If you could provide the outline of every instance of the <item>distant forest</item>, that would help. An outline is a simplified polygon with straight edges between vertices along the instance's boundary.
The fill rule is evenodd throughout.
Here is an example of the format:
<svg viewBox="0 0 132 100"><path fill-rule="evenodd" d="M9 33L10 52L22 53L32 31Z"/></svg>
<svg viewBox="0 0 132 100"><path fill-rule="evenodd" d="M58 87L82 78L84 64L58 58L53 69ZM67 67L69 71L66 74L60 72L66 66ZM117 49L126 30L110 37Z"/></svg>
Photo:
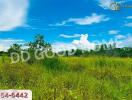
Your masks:
<svg viewBox="0 0 132 100"><path fill-rule="evenodd" d="M72 55L68 55L70 54L68 53L69 51L66 51L64 52L66 52L65 55L66 56L85 56L83 57L92 56L103 56L118 57L132 57L132 48L130 47L117 48L116 45L116 43L112 43L114 44L105 44L97 45L95 48L95 50L83 50L79 49L73 50L75 49L71 50L70 52L76 52ZM1 51L0 52L0 56L5 55L11 56L9 55L13 52L15 52L19 53L21 51L25 51L25 50L30 52L31 53L32 53L37 49L41 51L45 50L45 48L49 48L50 47L52 48L51 44L47 43L44 39L44 36L39 34L35 36L35 38L34 42L30 42L25 44L24 46L28 46L28 49L21 49L23 48L22 45L17 44L13 44L12 47L11 45L7 52ZM63 52L59 52L59 53L63 53L64 51L61 51ZM52 52L52 50L48 50L51 52Z"/></svg>

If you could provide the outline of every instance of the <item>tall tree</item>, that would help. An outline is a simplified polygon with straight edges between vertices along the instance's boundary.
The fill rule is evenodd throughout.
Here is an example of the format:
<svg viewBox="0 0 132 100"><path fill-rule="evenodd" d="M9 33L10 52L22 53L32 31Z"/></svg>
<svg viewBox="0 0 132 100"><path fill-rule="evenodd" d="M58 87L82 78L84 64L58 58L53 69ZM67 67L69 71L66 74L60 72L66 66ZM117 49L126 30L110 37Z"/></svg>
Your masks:
<svg viewBox="0 0 132 100"><path fill-rule="evenodd" d="M44 37L43 35L39 34L35 36L35 38L34 42L29 42L28 45L30 50L38 50L42 51L46 49L46 48L50 48L52 46L50 44L45 42Z"/></svg>
<svg viewBox="0 0 132 100"><path fill-rule="evenodd" d="M13 52L15 52L20 53L22 49L21 50L22 45L17 44L13 44L8 50L8 52L9 54Z"/></svg>

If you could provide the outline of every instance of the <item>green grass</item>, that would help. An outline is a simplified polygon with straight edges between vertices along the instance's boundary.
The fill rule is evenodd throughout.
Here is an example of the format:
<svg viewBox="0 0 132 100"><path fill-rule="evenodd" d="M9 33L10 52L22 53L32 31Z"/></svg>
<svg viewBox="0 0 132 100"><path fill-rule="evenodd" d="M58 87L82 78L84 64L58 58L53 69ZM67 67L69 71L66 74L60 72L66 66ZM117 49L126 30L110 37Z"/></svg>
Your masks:
<svg viewBox="0 0 132 100"><path fill-rule="evenodd" d="M2 58L0 58L0 89L29 89L33 91L33 100L132 100L132 59L130 58L98 57L90 57L86 58L80 57L61 57L63 58L44 59L46 60L35 62L34 64L30 65L25 63L11 64L10 65L9 60L7 60L3 62Z"/></svg>

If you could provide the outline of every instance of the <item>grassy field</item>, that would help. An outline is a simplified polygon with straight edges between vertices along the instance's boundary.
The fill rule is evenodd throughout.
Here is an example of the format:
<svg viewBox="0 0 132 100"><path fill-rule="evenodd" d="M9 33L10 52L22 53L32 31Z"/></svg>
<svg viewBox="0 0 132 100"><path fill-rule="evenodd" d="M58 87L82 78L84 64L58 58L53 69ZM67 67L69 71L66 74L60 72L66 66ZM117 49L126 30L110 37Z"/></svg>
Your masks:
<svg viewBox="0 0 132 100"><path fill-rule="evenodd" d="M61 58L45 59L41 61L37 61L31 65L25 63L11 64L10 64L8 60L4 60L0 57L0 89L29 89L33 91L33 100L132 100L132 59L130 58L98 57L89 57L85 58L81 57L63 57Z"/></svg>

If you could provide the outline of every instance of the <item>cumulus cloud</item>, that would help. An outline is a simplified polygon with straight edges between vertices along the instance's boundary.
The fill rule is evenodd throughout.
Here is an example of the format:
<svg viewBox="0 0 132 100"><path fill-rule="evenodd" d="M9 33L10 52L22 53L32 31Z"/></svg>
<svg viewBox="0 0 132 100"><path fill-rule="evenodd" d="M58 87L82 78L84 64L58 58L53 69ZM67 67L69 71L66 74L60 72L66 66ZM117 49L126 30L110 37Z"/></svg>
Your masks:
<svg viewBox="0 0 132 100"><path fill-rule="evenodd" d="M99 15L95 13L94 12L91 16L87 16L83 18L70 18L67 20L63 21L59 23L54 24L54 26L63 26L69 23L73 23L79 25L89 25L102 22L107 21L110 19L111 18L109 18L104 15Z"/></svg>
<svg viewBox="0 0 132 100"><path fill-rule="evenodd" d="M0 31L9 31L17 27L19 27L23 25L24 25L24 24L26 20L27 11L28 7L29 3L28 5L28 0L0 0Z"/></svg>
<svg viewBox="0 0 132 100"><path fill-rule="evenodd" d="M117 30L110 30L108 33L112 35L117 34L120 32Z"/></svg>
<svg viewBox="0 0 132 100"><path fill-rule="evenodd" d="M7 51L12 44L16 43L20 44L24 42L24 40L18 39L0 39L0 51Z"/></svg>
<svg viewBox="0 0 132 100"><path fill-rule="evenodd" d="M67 50L78 49L75 47L76 46L71 43L57 42L53 44L52 43L52 48L54 52L66 51Z"/></svg>
<svg viewBox="0 0 132 100"><path fill-rule="evenodd" d="M79 34L68 35L64 34L60 34L60 37L67 38L76 38L82 36Z"/></svg>
<svg viewBox="0 0 132 100"><path fill-rule="evenodd" d="M125 38L119 41L118 42L118 47L122 47L120 48L125 47L132 47L132 35L130 34L128 34Z"/></svg>
<svg viewBox="0 0 132 100"><path fill-rule="evenodd" d="M132 35L130 36L129 36L125 39L122 41L122 45L126 47L132 47Z"/></svg>
<svg viewBox="0 0 132 100"><path fill-rule="evenodd" d="M118 34L114 36L115 37L109 40L105 40L103 39L99 41L95 41L91 42L88 40L88 34L82 34L81 33L80 38L79 40L75 39L71 42L70 43L58 42L54 43L52 46L54 51L58 52L61 51L76 49L89 50L94 50L96 45L107 44L111 44L116 43L116 45L118 48L127 47L132 47L132 35L130 34L124 35Z"/></svg>
<svg viewBox="0 0 132 100"><path fill-rule="evenodd" d="M59 51L69 50L73 49L77 49L90 50L95 48L95 43L90 42L88 39L88 34L81 34L80 36L80 40L74 40L70 43L66 43L60 42L55 43L52 45L54 50L54 51L58 52Z"/></svg>
<svg viewBox="0 0 132 100"><path fill-rule="evenodd" d="M90 42L88 39L88 34L81 34L80 40L73 40L72 44L73 44L78 48L80 48L86 50L94 49L95 45L95 44Z"/></svg>

